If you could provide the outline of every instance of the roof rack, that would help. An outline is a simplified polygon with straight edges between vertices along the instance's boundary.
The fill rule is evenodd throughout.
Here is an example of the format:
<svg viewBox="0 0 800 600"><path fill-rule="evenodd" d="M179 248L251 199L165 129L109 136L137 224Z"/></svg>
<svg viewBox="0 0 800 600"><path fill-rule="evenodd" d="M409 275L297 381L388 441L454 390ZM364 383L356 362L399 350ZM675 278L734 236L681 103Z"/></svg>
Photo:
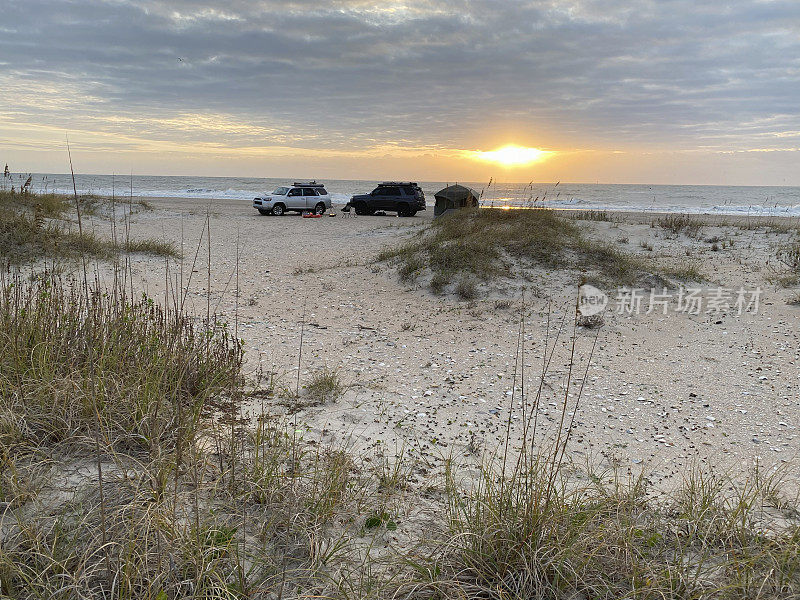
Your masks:
<svg viewBox="0 0 800 600"><path fill-rule="evenodd" d="M303 182L295 182L294 181L293 186L300 187L324 187L324 184L316 182L314 179L313 181Z"/></svg>
<svg viewBox="0 0 800 600"><path fill-rule="evenodd" d="M387 181L379 184L380 186L387 185L397 185L401 186L406 185L415 186L419 185L415 182L403 182L391 181Z"/></svg>

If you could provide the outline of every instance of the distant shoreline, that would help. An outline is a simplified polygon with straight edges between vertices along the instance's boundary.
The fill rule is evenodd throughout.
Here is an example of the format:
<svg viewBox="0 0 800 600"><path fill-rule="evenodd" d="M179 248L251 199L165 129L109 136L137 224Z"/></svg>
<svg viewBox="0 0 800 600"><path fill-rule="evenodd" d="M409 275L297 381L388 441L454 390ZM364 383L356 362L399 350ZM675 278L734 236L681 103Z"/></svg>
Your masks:
<svg viewBox="0 0 800 600"><path fill-rule="evenodd" d="M475 189L485 203L522 205L534 203L560 209L589 209L594 210L717 215L721 214L771 217L800 216L800 186L720 186L608 184L542 183L515 184L495 180L480 182L459 182ZM295 179L200 177L136 176L131 179L112 175L88 175L77 173L75 178L78 193L102 196L117 195L121 197L155 198L166 197L197 203L219 202L223 199L247 202ZM380 182L318 178L325 186L335 204L344 204L355 194L369 193ZM50 192L70 195L73 190L71 176L34 173L30 190L36 193ZM434 203L435 192L454 182L419 181L430 206ZM16 176L5 184L21 187L28 177Z"/></svg>
<svg viewBox="0 0 800 600"><path fill-rule="evenodd" d="M76 172L76 177L115 177L123 186L132 177L134 181L140 178L155 178L208 179L217 180L240 179L256 180L263 179L293 181L307 180L328 181L344 181L369 184L378 181L398 180L391 177L354 179L319 176L313 177L283 176L213 175L182 174L170 175L163 175L151 173L135 173L131 174L119 173L106 173ZM561 180L557 181L536 181L535 184L541 186L569 185L590 186L608 186L651 187L656 188L673 187L747 188L755 189L762 188L799 188L800 184L734 184L704 183L652 183L593 181L574 181ZM37 176L58 176L68 178L72 177L68 171L62 173L37 171L10 171L11 175L24 178L30 175ZM481 182L469 181L457 178L442 179L441 182L462 183L470 185L478 184L484 185L488 182ZM527 186L529 181L512 181L499 178L492 178L504 185ZM419 178L407 178L403 180L411 180L420 183L438 183L440 180L430 180Z"/></svg>
<svg viewBox="0 0 800 600"><path fill-rule="evenodd" d="M545 205L540 207L567 213L607 213L615 218L631 223L648 223L655 219L670 215L683 214L708 224L722 225L769 224L777 219L784 224L795 224L800 226L800 216L794 215L753 215L718 213L689 213L678 211L645 211L608 209L588 207L576 207L572 208L556 207L549 207ZM157 197L138 196L135 198L166 209L184 208L188 205L192 205L196 208L201 207L227 207L232 208L239 206L252 211L254 215L260 217L252 207L250 200L223 198ZM418 213L415 218L420 218L426 220L433 220L433 207L429 205L426 211ZM334 203L334 211L339 212L345 203ZM395 214L389 213L387 218L394 218ZM290 214L285 218L291 218Z"/></svg>

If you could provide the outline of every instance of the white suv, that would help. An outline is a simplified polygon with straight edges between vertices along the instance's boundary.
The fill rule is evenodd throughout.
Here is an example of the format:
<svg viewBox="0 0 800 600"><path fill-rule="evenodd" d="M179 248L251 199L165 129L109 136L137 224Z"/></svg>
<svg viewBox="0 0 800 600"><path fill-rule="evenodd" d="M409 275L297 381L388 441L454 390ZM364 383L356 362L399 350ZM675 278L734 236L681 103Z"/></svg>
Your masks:
<svg viewBox="0 0 800 600"><path fill-rule="evenodd" d="M311 211L320 215L332 207L330 196L322 183L312 182L294 182L291 186L279 187L270 193L254 199L253 206L263 215L272 214L280 217L288 211L304 212Z"/></svg>

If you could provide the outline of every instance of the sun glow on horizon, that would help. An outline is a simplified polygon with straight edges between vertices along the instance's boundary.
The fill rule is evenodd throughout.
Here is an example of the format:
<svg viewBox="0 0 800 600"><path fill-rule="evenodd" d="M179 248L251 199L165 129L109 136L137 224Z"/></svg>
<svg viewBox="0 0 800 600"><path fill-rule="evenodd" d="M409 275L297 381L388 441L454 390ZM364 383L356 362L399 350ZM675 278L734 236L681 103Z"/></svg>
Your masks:
<svg viewBox="0 0 800 600"><path fill-rule="evenodd" d="M526 165L543 160L552 154L552 152L529 147L525 147L512 144L509 144L495 150L489 151L473 151L469 153L472 158L486 162L490 162L509 167L514 167Z"/></svg>

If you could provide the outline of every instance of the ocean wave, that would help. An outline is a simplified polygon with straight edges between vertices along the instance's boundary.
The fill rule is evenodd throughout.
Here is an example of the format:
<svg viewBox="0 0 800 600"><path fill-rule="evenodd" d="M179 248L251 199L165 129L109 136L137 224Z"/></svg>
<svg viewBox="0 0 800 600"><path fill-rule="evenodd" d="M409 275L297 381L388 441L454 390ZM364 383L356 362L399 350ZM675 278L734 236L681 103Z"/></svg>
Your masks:
<svg viewBox="0 0 800 600"><path fill-rule="evenodd" d="M590 205L594 203L593 201L577 197L573 197L568 200L555 200L554 202L558 203L565 206L584 205Z"/></svg>
<svg viewBox="0 0 800 600"><path fill-rule="evenodd" d="M756 216L800 216L800 205L786 206L742 205L718 205L711 208L715 214L732 214Z"/></svg>
<svg viewBox="0 0 800 600"><path fill-rule="evenodd" d="M506 202L495 200L482 201L481 205L485 207L500 206L549 208L567 210L576 210L578 206L582 210L621 212L670 213L706 215L731 215L754 216L789 217L800 216L800 204L786 206L752 205L736 205L728 204L708 206L696 206L673 204L668 205L648 204L618 204L574 198L564 200L531 202Z"/></svg>
<svg viewBox="0 0 800 600"><path fill-rule="evenodd" d="M774 217L793 217L800 216L800 205L787 206L741 205L717 205L709 207L699 206L670 205L666 206L649 204L645 205L632 204L628 205L619 205L590 202L591 206L586 206L586 210L616 212L674 213L681 214L712 215L732 215ZM574 209L576 204L564 202L565 203L549 203L548 206L561 209Z"/></svg>
<svg viewBox="0 0 800 600"><path fill-rule="evenodd" d="M800 187L670 186L592 184L574 184L562 183L556 192L554 184L543 184L534 187L512 184L503 184L489 189L481 202L482 206L532 206L574 210L657 212L697 214L787 217L800 217ZM255 197L286 183L283 179L145 176L134 177L132 192L126 179L106 175L77 175L78 193L109 196L113 193L121 199L131 194L136 198L147 197L184 198L188 201L230 200L248 203ZM377 182L344 180L326 180L333 203L340 206L348 202L352 194L368 192ZM48 191L72 195L71 177L61 174L37 174L37 181L47 179ZM421 182L430 208L434 203L434 192L447 184L441 182ZM533 201L530 195L547 198Z"/></svg>

